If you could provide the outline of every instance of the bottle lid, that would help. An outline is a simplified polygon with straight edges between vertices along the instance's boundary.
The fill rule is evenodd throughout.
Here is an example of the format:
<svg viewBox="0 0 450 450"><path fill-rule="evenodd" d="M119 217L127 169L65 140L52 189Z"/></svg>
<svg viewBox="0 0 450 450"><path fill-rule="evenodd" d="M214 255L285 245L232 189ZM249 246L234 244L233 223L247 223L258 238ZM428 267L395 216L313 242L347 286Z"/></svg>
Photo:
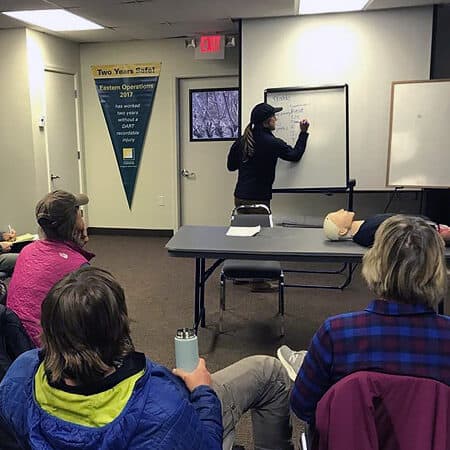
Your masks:
<svg viewBox="0 0 450 450"><path fill-rule="evenodd" d="M196 336L195 331L193 328L179 328L181 329L177 329L176 336L177 338L186 339L192 338Z"/></svg>

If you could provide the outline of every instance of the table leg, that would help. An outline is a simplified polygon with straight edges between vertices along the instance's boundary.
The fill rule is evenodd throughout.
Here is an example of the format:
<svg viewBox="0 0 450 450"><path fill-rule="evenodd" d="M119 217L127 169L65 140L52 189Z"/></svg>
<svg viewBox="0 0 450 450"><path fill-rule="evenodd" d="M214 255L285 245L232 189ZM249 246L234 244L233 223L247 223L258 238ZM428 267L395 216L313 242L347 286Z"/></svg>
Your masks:
<svg viewBox="0 0 450 450"><path fill-rule="evenodd" d="M199 293L200 287L200 259L202 258L197 257L196 259L195 270L195 276L194 299L194 324L195 332L197 333L200 320L200 291Z"/></svg>
<svg viewBox="0 0 450 450"><path fill-rule="evenodd" d="M200 297L200 308L201 327L205 327L206 326L205 319L205 286L206 282L205 269L205 258L201 258L200 261L200 293L199 291Z"/></svg>

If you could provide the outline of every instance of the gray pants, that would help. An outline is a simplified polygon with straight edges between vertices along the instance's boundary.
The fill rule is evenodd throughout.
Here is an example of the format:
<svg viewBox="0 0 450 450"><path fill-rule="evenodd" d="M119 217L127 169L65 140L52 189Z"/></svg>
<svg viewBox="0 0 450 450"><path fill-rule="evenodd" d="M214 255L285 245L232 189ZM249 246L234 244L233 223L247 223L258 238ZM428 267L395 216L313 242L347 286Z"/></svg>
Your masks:
<svg viewBox="0 0 450 450"><path fill-rule="evenodd" d="M230 449L234 441L234 430L239 420L244 413L251 410L255 450L290 450L294 448L291 442L292 430L290 419L289 399L291 386L291 382L285 369L278 360L269 356L251 356L221 370L212 375L212 387L221 401L224 432L223 446L224 450Z"/></svg>
<svg viewBox="0 0 450 450"><path fill-rule="evenodd" d="M0 253L0 272L5 272L9 275L11 275L13 271L18 255L17 253Z"/></svg>

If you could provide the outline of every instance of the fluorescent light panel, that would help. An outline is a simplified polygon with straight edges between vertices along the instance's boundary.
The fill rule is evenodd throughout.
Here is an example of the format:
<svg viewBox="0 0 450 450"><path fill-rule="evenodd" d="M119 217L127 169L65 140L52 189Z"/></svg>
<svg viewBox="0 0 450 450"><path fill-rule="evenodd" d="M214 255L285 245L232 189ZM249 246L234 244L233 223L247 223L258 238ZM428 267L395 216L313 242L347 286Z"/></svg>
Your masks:
<svg viewBox="0 0 450 450"><path fill-rule="evenodd" d="M19 20L44 28L54 31L74 31L89 30L102 29L103 27L93 22L76 15L63 9L48 9L44 10L16 11L2 12L4 14Z"/></svg>
<svg viewBox="0 0 450 450"><path fill-rule="evenodd" d="M371 0L300 0L299 14L312 14L329 13L338 12L353 11L362 10L367 4Z"/></svg>

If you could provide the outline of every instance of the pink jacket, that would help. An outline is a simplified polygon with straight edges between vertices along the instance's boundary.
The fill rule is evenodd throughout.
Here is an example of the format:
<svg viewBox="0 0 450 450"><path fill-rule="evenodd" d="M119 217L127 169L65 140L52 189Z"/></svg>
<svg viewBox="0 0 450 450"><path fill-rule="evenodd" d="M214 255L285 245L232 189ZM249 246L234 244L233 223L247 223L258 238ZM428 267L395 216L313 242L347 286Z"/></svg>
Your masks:
<svg viewBox="0 0 450 450"><path fill-rule="evenodd" d="M11 281L9 285L6 305L16 313L36 346L40 346L40 335L41 329L40 325L41 305L47 294L56 282L60 280L67 274L77 269L95 256L72 243L59 241L39 240L25 247L20 253L16 263Z"/></svg>
<svg viewBox="0 0 450 450"><path fill-rule="evenodd" d="M326 450L450 450L450 387L440 382L430 379L363 371L354 373L344 378L330 388L318 404L316 412L316 433L312 449Z"/></svg>

